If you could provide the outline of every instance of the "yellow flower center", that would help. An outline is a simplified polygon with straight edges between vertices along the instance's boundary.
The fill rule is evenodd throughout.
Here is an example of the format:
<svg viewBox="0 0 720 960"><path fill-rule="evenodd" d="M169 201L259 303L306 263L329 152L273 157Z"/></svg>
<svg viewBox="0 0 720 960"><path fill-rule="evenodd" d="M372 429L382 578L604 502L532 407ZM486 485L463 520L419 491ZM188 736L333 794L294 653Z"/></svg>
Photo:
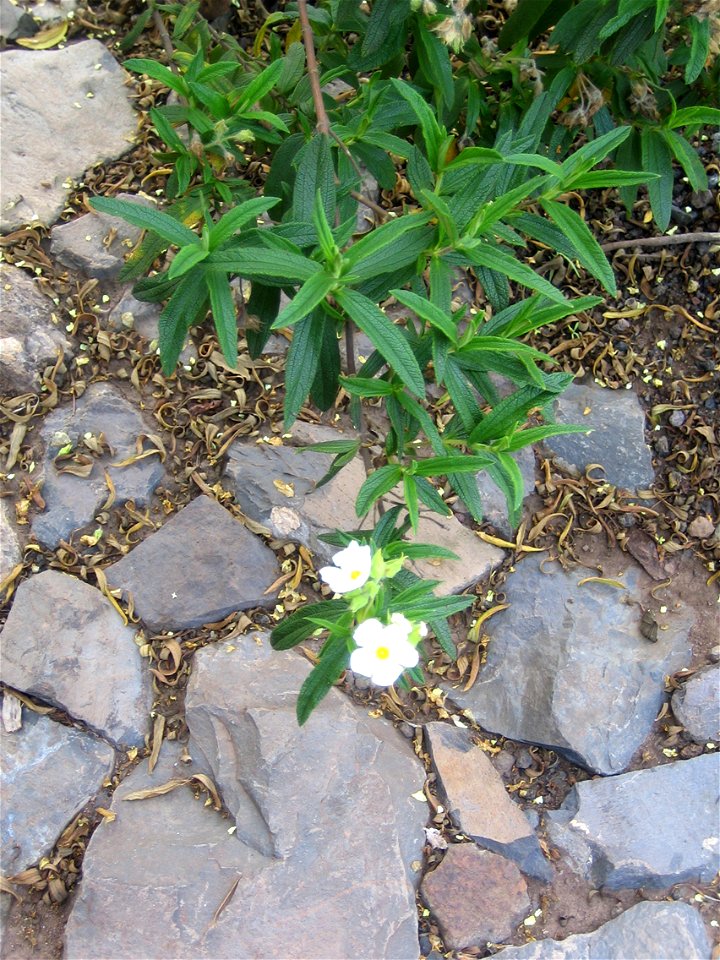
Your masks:
<svg viewBox="0 0 720 960"><path fill-rule="evenodd" d="M388 648L383 646L381 646L376 649L376 657L381 660L389 659L390 653Z"/></svg>
<svg viewBox="0 0 720 960"><path fill-rule="evenodd" d="M354 581L361 577L362 575L362 571L358 570L354 570L350 572L350 579Z"/></svg>

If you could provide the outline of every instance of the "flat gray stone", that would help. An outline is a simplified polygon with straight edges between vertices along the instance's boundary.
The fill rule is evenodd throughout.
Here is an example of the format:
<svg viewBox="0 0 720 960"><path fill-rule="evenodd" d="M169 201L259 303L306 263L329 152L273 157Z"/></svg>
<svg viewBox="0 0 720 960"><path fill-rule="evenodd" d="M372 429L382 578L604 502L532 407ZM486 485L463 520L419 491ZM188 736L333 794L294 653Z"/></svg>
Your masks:
<svg viewBox="0 0 720 960"><path fill-rule="evenodd" d="M45 418L39 432L44 446L42 471L44 479L42 490L47 509L33 518L32 532L42 544L53 549L63 540L67 540L73 532L91 522L110 493L105 476L106 470L114 484L116 505L132 499L138 507L144 505L164 476L164 468L158 455L148 456L126 466L116 465L136 455L136 442L142 436L153 432L135 406L124 398L115 388L103 383L94 383L75 403L58 408ZM97 438L102 432L111 450L93 458L92 472L87 478L59 472L53 463L59 452L70 442L80 455L92 456L82 441L87 433Z"/></svg>
<svg viewBox="0 0 720 960"><path fill-rule="evenodd" d="M695 741L701 743L720 740L720 664L716 664L694 674L688 681L675 691L672 697L672 709L677 719L684 727L688 735Z"/></svg>
<svg viewBox="0 0 720 960"><path fill-rule="evenodd" d="M458 827L481 847L500 854L516 863L525 874L548 882L552 876L550 865L545 859L532 827L519 805L512 800L488 756L470 740L469 731L439 722L430 722L424 729L436 771L447 800L447 809Z"/></svg>
<svg viewBox="0 0 720 960"><path fill-rule="evenodd" d="M3 173L0 200L0 231L5 233L25 224L40 222L48 226L55 222L62 211L70 191L70 180L79 178L85 170L97 163L116 159L131 149L137 126L136 116L130 104L124 71L104 45L97 40L85 40L60 49L36 51L10 50L3 54L3 90L1 118L3 133L0 155Z"/></svg>
<svg viewBox="0 0 720 960"><path fill-rule="evenodd" d="M10 574L17 564L21 562L22 554L16 528L11 517L12 501L2 498L0 502L0 583Z"/></svg>
<svg viewBox="0 0 720 960"><path fill-rule="evenodd" d="M59 707L116 743L139 745L144 741L150 704L150 685L134 641L135 631L124 624L113 606L97 589L74 577L48 569L22 582L16 591L8 618L0 636L0 681Z"/></svg>
<svg viewBox="0 0 720 960"><path fill-rule="evenodd" d="M662 888L686 881L709 882L720 869L720 839L718 835L720 808L720 754L715 753L604 779L586 781L576 784L560 809L547 815L550 840L568 854L570 865L596 887L615 889L642 887Z"/></svg>
<svg viewBox="0 0 720 960"><path fill-rule="evenodd" d="M517 867L507 859L485 850L480 850L473 844L452 844L437 868L424 877L421 888L422 896L439 925L446 949L455 950L501 942L511 936L516 925L527 916L531 906L525 881Z"/></svg>
<svg viewBox="0 0 720 960"><path fill-rule="evenodd" d="M42 294L35 280L23 270L1 262L0 267L0 395L13 396L36 390L40 383L40 376L46 367L55 363L70 347L64 332L52 318L54 308L52 301Z"/></svg>
<svg viewBox="0 0 720 960"><path fill-rule="evenodd" d="M591 434L571 434L552 437L545 441L546 449L565 466L584 472L589 464L601 464L608 482L623 489L632 490L648 488L655 482L651 451L644 439L645 417L636 395L630 391L616 391L590 384L573 383L555 402L555 414L558 424L571 424L592 428Z"/></svg>
<svg viewBox="0 0 720 960"><path fill-rule="evenodd" d="M6 40L14 40L19 34L19 30L20 20L24 13L23 9L16 6L8 0L0 0L0 38Z"/></svg>
<svg viewBox="0 0 720 960"><path fill-rule="evenodd" d="M497 529L503 537L513 537L517 527L510 524L505 496L497 485L487 473L481 472L476 475L476 479L482 503L483 519ZM513 456L521 472L523 483L523 500L535 491L535 458L532 446L519 449Z"/></svg>
<svg viewBox="0 0 720 960"><path fill-rule="evenodd" d="M137 300L128 289L108 313L107 325L110 330L118 331L135 330L142 336L149 340L157 339L159 334L159 317L161 310L161 305Z"/></svg>
<svg viewBox="0 0 720 960"><path fill-rule="evenodd" d="M301 543L313 551L320 560L327 563L338 549L318 539L320 534L338 530L371 529L376 520L372 512L362 521L356 515L354 506L357 494L366 476L361 457L357 457L329 482L320 488L314 488L332 462L333 456L306 451L300 452L292 447L241 441L230 446L226 473L241 509L248 517L266 526L276 537ZM447 547L458 555L459 560L421 561L413 563L412 568L419 576L442 581L436 591L438 595L461 592L486 577L504 559L503 551L482 541L452 515L445 517L425 510L421 515L416 541ZM335 429L297 423L293 426L293 441L299 445L348 437ZM397 502L392 493L386 502Z"/></svg>
<svg viewBox="0 0 720 960"><path fill-rule="evenodd" d="M687 607L661 618L657 644L648 642L641 634L637 568L629 568L623 578L627 591L599 583L577 584L585 576L582 567L566 571L533 555L522 560L506 582L505 591L510 608L494 616L488 629L491 637L487 659L474 686L468 692L446 686L452 700L470 711L483 728L517 740L549 746L596 773L613 774L623 770L646 738L665 699L664 677L690 662L688 635L692 620Z"/></svg>
<svg viewBox="0 0 720 960"><path fill-rule="evenodd" d="M572 935L561 941L552 939L540 940L518 947L507 947L497 954L505 960L631 960L657 960L662 957L678 960L710 960L711 947L702 917L686 903L641 902L591 933Z"/></svg>
<svg viewBox="0 0 720 960"><path fill-rule="evenodd" d="M13 734L4 733L0 741L0 764L3 774L3 800L0 818L0 868L5 876L14 875L36 863L49 852L64 828L101 787L103 780L113 772L115 754L110 746L78 730L64 726L26 710L22 728Z"/></svg>
<svg viewBox="0 0 720 960"><path fill-rule="evenodd" d="M352 960L358 957L416 960L419 953L414 888L408 877L413 858L419 859L427 807L409 796L423 784L424 772L405 742L386 724L372 722L334 690L300 730L294 716L295 696L310 666L297 654L271 652L266 636L250 635L228 644L204 649L195 660L188 701L193 765L172 764L173 754L166 743L153 776L140 766L115 793L112 808L118 820L95 831L83 862L83 877L66 931L65 960L105 956L122 960L211 957ZM126 793L210 769L237 821L222 818L184 787L146 802L124 802ZM237 879L239 885L214 924L213 916ZM255 848L264 836L276 855L265 857Z"/></svg>
<svg viewBox="0 0 720 960"><path fill-rule="evenodd" d="M134 246L142 233L141 229L130 224L120 218L92 211L73 220L54 226L51 231L51 255L63 265L86 276L104 280L116 279L124 265L125 257ZM129 199L137 201L137 197L125 194L118 194L116 199Z"/></svg>
<svg viewBox="0 0 720 960"><path fill-rule="evenodd" d="M105 570L109 585L132 594L136 613L153 630L192 628L217 621L234 612L259 606L274 607L278 591L266 592L280 574L274 554L267 546L213 499L201 494L120 560Z"/></svg>

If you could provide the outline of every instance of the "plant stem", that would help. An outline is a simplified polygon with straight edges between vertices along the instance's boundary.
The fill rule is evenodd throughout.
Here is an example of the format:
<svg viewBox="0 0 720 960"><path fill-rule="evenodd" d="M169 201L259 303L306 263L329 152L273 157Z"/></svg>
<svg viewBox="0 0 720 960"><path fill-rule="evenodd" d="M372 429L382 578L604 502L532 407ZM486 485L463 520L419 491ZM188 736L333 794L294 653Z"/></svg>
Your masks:
<svg viewBox="0 0 720 960"><path fill-rule="evenodd" d="M317 61L315 54L314 39L312 29L307 12L307 0L298 0L298 9L306 55L308 72L316 115L316 129L322 134L330 137L330 125L328 116L324 105Z"/></svg>
<svg viewBox="0 0 720 960"><path fill-rule="evenodd" d="M160 13L155 7L155 3L151 1L152 18L159 35L168 60L168 63L173 72L177 72L177 68L173 60L173 56L174 52L171 40Z"/></svg>
<svg viewBox="0 0 720 960"><path fill-rule="evenodd" d="M642 247L661 247L686 243L709 242L720 242L720 232L697 232L653 237L649 237L626 240L617 240L600 245L602 250L606 252L623 248Z"/></svg>

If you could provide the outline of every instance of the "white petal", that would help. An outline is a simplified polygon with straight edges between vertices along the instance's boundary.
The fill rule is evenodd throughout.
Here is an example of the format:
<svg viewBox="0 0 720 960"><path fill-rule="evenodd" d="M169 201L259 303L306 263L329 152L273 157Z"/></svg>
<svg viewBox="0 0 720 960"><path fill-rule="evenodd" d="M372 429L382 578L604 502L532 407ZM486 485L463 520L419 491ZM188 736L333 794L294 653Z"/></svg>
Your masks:
<svg viewBox="0 0 720 960"><path fill-rule="evenodd" d="M368 648L373 648L380 644L383 640L384 625L377 618L371 618L364 621L357 626L353 634L353 638L359 647Z"/></svg>
<svg viewBox="0 0 720 960"><path fill-rule="evenodd" d="M357 587L350 579L345 571L333 566L325 566L318 572L322 579L331 589L334 593L341 594L349 592Z"/></svg>
<svg viewBox="0 0 720 960"><path fill-rule="evenodd" d="M378 662L372 650L365 648L358 648L351 654L350 661L350 669L355 673L368 677L372 676Z"/></svg>
<svg viewBox="0 0 720 960"><path fill-rule="evenodd" d="M413 624L401 613L393 613L390 619L392 625L397 627L406 638L413 631Z"/></svg>
<svg viewBox="0 0 720 960"><path fill-rule="evenodd" d="M372 683L378 686L390 686L396 681L402 672L402 667L391 660L381 661L375 660L375 666L371 678Z"/></svg>
<svg viewBox="0 0 720 960"><path fill-rule="evenodd" d="M391 659L404 668L408 668L416 666L419 661L419 655L417 649L410 643L404 640L393 640L389 646Z"/></svg>
<svg viewBox="0 0 720 960"><path fill-rule="evenodd" d="M360 572L361 576L357 578L359 587L366 581L369 575L372 561L372 552L369 545L361 545L356 541L352 541L347 547L333 556L333 564L348 572Z"/></svg>

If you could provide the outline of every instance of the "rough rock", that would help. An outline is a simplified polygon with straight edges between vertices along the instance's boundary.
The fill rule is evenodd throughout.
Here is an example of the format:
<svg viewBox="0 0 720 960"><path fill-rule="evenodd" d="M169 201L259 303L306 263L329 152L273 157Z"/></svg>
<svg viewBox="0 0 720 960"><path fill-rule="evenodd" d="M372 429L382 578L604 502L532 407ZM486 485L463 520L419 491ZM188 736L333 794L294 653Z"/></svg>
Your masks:
<svg viewBox="0 0 720 960"><path fill-rule="evenodd" d="M671 705L675 715L690 737L697 742L716 741L720 740L720 665L716 664L696 673L682 686L674 692Z"/></svg>
<svg viewBox="0 0 720 960"><path fill-rule="evenodd" d="M109 827L102 823L93 836L83 863L83 878L66 933L66 960L98 956L135 959L275 957L296 958L418 958L417 916L410 864L419 858L427 808L409 796L423 783L424 772L404 741L384 723L373 723L334 689L300 730L293 715L297 692L310 667L298 654L271 652L267 639L252 635L199 653L187 697L193 767L172 766L166 744L154 775L139 767L115 793L112 808L119 818ZM205 754L226 801L239 822L222 819L184 788L152 800L152 818L146 805L121 800L130 791L207 769ZM272 822L283 856L265 857L256 848L263 836L272 847L264 816ZM213 915L238 877L238 886L214 924Z"/></svg>
<svg viewBox="0 0 720 960"><path fill-rule="evenodd" d="M574 424L593 429L590 434L571 434L552 437L545 441L546 448L564 465L583 471L591 463L602 464L606 479L612 484L624 489L631 490L652 486L654 480L651 452L644 439L645 417L637 398L633 392L611 390L592 384L573 383L555 402L555 414L558 424Z"/></svg>
<svg viewBox="0 0 720 960"><path fill-rule="evenodd" d="M120 218L93 211L68 222L56 225L51 231L51 254L63 265L86 276L104 280L115 279L123 268L125 256L134 246L142 233L141 229L130 224ZM117 199L138 199L135 195L118 194Z"/></svg>
<svg viewBox="0 0 720 960"><path fill-rule="evenodd" d="M45 2L37 2L37 0L31 0L29 6L30 12L33 18L40 21L45 25L65 19L75 11L77 7L77 0L45 0Z"/></svg>
<svg viewBox="0 0 720 960"><path fill-rule="evenodd" d="M115 755L111 747L80 731L25 711L22 729L12 734L4 733L0 741L0 763L3 773L3 801L0 819L0 868L5 876L13 875L36 863L49 852L63 829L101 787L103 780L112 773Z"/></svg>
<svg viewBox="0 0 720 960"><path fill-rule="evenodd" d="M561 941L552 939L540 940L518 947L508 947L497 954L504 960L629 960L657 960L660 956L677 960L710 960L711 947L701 916L686 903L641 902L591 933L572 935Z"/></svg>
<svg viewBox="0 0 720 960"><path fill-rule="evenodd" d="M438 923L446 948L454 950L500 942L510 937L516 925L528 914L530 904L524 879L516 866L504 858L488 851L479 849L473 844L456 844L449 847L440 865L423 879L421 894Z"/></svg>
<svg viewBox="0 0 720 960"><path fill-rule="evenodd" d="M12 40L21 35L20 22L22 17L27 16L21 8L16 6L8 0L0 0L0 39L5 40Z"/></svg>
<svg viewBox="0 0 720 960"><path fill-rule="evenodd" d="M108 313L107 325L109 329L119 331L134 329L142 336L149 340L157 339L159 332L159 317L161 310L161 305L139 301L132 294L129 287Z"/></svg>
<svg viewBox="0 0 720 960"><path fill-rule="evenodd" d="M267 526L275 536L304 544L326 563L337 549L318 539L318 535L329 531L371 528L375 520L371 512L362 522L356 515L354 505L357 493L366 476L361 458L357 457L329 482L318 489L314 488L332 462L332 456L307 451L300 453L295 448L244 441L233 444L228 452L227 474L240 507L248 517ZM412 564L417 575L442 581L436 592L441 595L460 592L484 578L503 558L503 551L480 540L454 517L423 512L416 540L447 547L458 555L458 560L422 561ZM293 443L306 444L347 437L336 430L297 423L293 429Z"/></svg>
<svg viewBox="0 0 720 960"><path fill-rule="evenodd" d="M695 758L608 778L577 783L560 809L547 815L550 840L568 854L570 864L596 887L615 889L646 887L662 888L685 881L709 882L720 868L720 839L717 834L720 799L720 754L707 754Z"/></svg>
<svg viewBox="0 0 720 960"><path fill-rule="evenodd" d="M57 361L58 353L63 354L70 347L65 334L52 318L53 302L41 293L34 279L19 268L2 263L0 267L0 394L13 396L36 389L39 384L39 376L46 366L53 364Z"/></svg>
<svg viewBox="0 0 720 960"><path fill-rule="evenodd" d="M97 589L74 577L49 569L23 581L16 592L8 618L0 636L0 680L10 686L56 705L115 742L136 745L143 743L150 703L150 689L134 639L136 631L124 625L114 607Z"/></svg>
<svg viewBox="0 0 720 960"><path fill-rule="evenodd" d="M505 496L497 485L486 472L481 472L476 475L476 479L482 503L483 519L494 526L503 537L510 537L514 535L516 528L510 524ZM514 454L514 458L520 470L523 481L523 500L533 493L535 488L535 459L532 447L524 447Z"/></svg>
<svg viewBox="0 0 720 960"><path fill-rule="evenodd" d="M525 874L548 882L553 874L549 864L544 858L539 843L522 809L509 797L501 778L484 752L470 740L468 731L441 722L431 722L424 729L434 764L447 800L447 809L458 827L480 846L514 861Z"/></svg>
<svg viewBox="0 0 720 960"><path fill-rule="evenodd" d="M8 576L17 564L21 562L22 556L18 535L11 518L11 501L4 499L0 499L0 583Z"/></svg>
<svg viewBox="0 0 720 960"><path fill-rule="evenodd" d="M99 40L85 40L60 49L37 51L10 50L3 54L2 141L1 160L3 172L0 206L0 231L7 232L24 224L38 221L49 226L57 220L69 194L71 180L79 177L92 165L120 157L130 149L136 130L136 118L129 101L124 72L112 55Z"/></svg>
<svg viewBox="0 0 720 960"><path fill-rule="evenodd" d="M657 643L651 643L641 635L642 613L637 604L640 573L632 566L624 576L628 603L620 602L617 588L601 583L577 583L583 576L576 570L564 571L556 564L550 565L531 555L519 564L504 586L510 608L491 620L488 657L474 686L467 692L446 686L453 701L468 709L484 728L512 739L549 746L598 774L614 774L623 770L651 730L664 698L664 676L688 664L690 657L688 633L692 618L684 606L660 618Z"/></svg>
<svg viewBox="0 0 720 960"><path fill-rule="evenodd" d="M135 406L109 385L99 383L91 385L77 402L54 410L45 420L40 430L45 449L43 460L43 495L47 509L33 519L32 532L46 547L55 548L61 539L67 540L72 532L90 522L110 494L104 471L110 476L115 490L115 505L132 499L138 507L144 505L165 474L159 455L148 456L126 466L117 465L137 454L136 443L139 438L152 432ZM80 455L92 456L92 471L87 478L59 472L53 462L59 453L69 442ZM102 433L111 450L100 455L92 452L84 441L89 434L97 439ZM146 442L143 449L153 449Z"/></svg>
<svg viewBox="0 0 720 960"><path fill-rule="evenodd" d="M212 498L200 495L119 561L105 570L109 585L132 594L136 612L146 625L155 630L192 628L217 621L231 613L258 606L273 607L278 591L266 592L280 574L273 552Z"/></svg>

